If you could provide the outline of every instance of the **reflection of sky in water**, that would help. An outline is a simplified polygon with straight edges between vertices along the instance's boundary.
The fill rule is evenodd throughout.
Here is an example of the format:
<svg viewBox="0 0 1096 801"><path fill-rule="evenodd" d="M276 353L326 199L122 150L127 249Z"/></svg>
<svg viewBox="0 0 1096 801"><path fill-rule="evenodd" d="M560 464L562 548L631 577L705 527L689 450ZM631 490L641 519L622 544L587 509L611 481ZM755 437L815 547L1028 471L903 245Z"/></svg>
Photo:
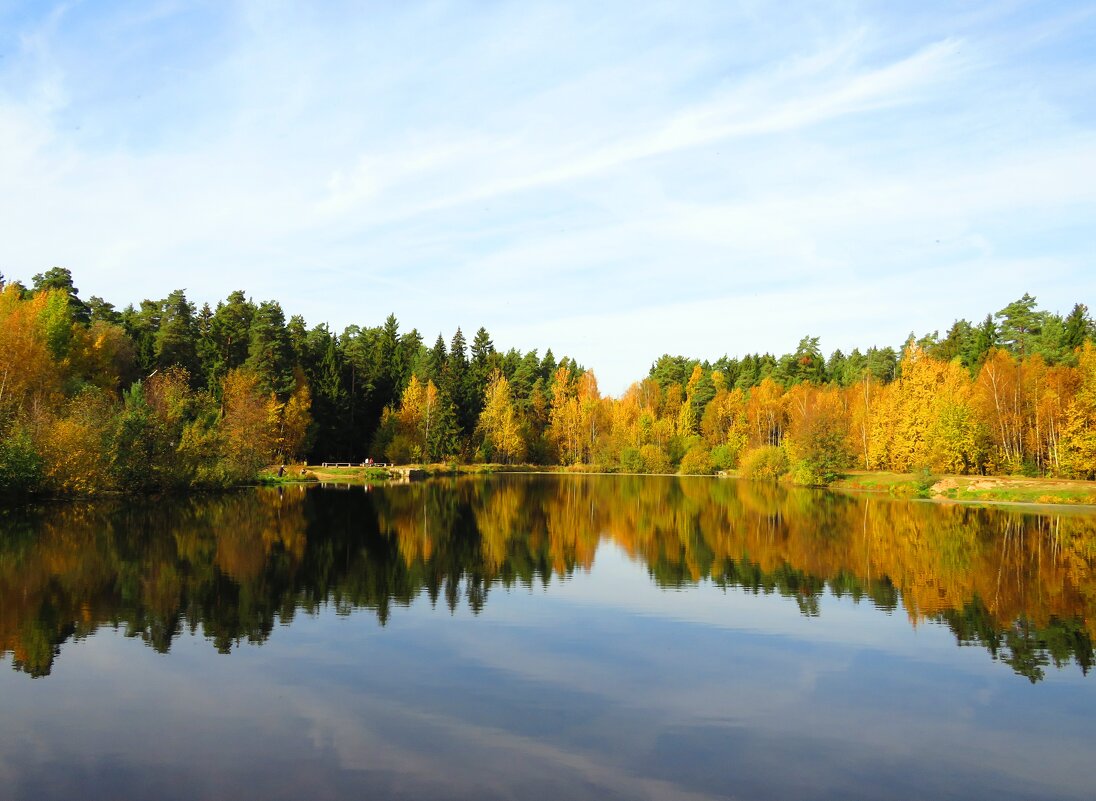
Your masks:
<svg viewBox="0 0 1096 801"><path fill-rule="evenodd" d="M530 589L493 588L482 614L431 606L426 597L394 610L386 628L370 612L339 616L330 608L276 629L268 641L220 656L200 637L181 636L166 656L108 629L68 646L49 679L35 680L7 669L0 671L0 798L163 798L724 798L1089 798L1096 773L1088 731L1096 713L1096 692L1079 671L1050 671L1037 687L995 664L981 648L956 648L953 634L938 624L911 626L903 611L890 614L826 594L818 617L805 618L791 599L705 585L669 592L657 589L643 566L603 542L592 571Z"/></svg>

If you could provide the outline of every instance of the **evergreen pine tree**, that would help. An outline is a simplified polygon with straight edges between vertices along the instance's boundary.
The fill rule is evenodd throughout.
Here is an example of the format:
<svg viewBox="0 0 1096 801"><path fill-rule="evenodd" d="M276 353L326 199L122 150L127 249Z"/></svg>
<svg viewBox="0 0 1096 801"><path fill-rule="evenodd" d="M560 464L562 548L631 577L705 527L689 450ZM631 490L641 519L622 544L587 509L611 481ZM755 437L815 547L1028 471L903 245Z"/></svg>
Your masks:
<svg viewBox="0 0 1096 801"><path fill-rule="evenodd" d="M1077 303L1065 319L1062 344L1065 349L1070 352L1083 345L1085 339L1091 337L1093 324L1086 305Z"/></svg>
<svg viewBox="0 0 1096 801"><path fill-rule="evenodd" d="M208 330L204 337L209 340L198 349L203 356L203 369L210 387L219 389L220 383L229 370L242 366L249 357L251 326L256 310L254 304L247 299L243 291L233 291L224 302L218 304L209 322Z"/></svg>
<svg viewBox="0 0 1096 801"><path fill-rule="evenodd" d="M52 267L44 273L33 275L33 291L37 292L52 289L59 289L66 293L74 321L84 324L90 323L91 317L91 310L78 296L78 289L74 286L71 271L62 267Z"/></svg>
<svg viewBox="0 0 1096 801"><path fill-rule="evenodd" d="M251 323L247 360L244 364L258 376L260 388L265 392L272 393L283 399L291 392L295 384L293 373L292 351L282 309L276 301L263 301L257 309Z"/></svg>
<svg viewBox="0 0 1096 801"><path fill-rule="evenodd" d="M448 359L448 352L442 335L439 333L432 349L430 350L427 362L426 378L433 381L440 386L440 382L443 371Z"/></svg>
<svg viewBox="0 0 1096 801"><path fill-rule="evenodd" d="M196 351L197 331L193 305L186 299L184 290L175 290L163 301L159 327L155 335L154 348L156 369L163 369L175 365L185 368L193 380L199 377L199 365Z"/></svg>
<svg viewBox="0 0 1096 801"><path fill-rule="evenodd" d="M988 313L984 321L975 328L973 336L970 341L970 348L967 355L964 359L964 363L972 372L976 372L984 362L990 350L998 344L998 330L992 316Z"/></svg>

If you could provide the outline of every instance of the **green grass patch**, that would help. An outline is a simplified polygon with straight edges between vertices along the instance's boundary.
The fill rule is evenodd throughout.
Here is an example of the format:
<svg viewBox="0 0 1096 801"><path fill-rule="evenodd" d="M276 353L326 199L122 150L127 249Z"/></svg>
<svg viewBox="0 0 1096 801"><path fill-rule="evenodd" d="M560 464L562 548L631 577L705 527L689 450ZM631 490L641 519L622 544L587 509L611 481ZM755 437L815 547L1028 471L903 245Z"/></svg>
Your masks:
<svg viewBox="0 0 1096 801"><path fill-rule="evenodd" d="M302 465L286 466L283 474L279 477L277 468L269 468L260 472L257 478L257 483L264 486L277 486L290 484L307 483L318 481L316 475Z"/></svg>
<svg viewBox="0 0 1096 801"><path fill-rule="evenodd" d="M927 471L906 474L860 471L850 471L831 486L840 489L870 492L886 492L895 497L914 497L971 502L1086 505L1096 503L1096 485L1086 486L1086 482L1044 478L1034 479L1021 476L936 476Z"/></svg>
<svg viewBox="0 0 1096 801"><path fill-rule="evenodd" d="M1070 489L1053 490L1042 487L1011 487L986 489L976 488L950 488L944 495L950 499L966 501L988 501L1014 503L1058 504L1080 505L1085 504L1096 505L1096 493Z"/></svg>
<svg viewBox="0 0 1096 801"><path fill-rule="evenodd" d="M388 468L375 466L363 467L326 468L310 466L306 469L317 480L325 482L344 483L362 483L388 480L394 475Z"/></svg>
<svg viewBox="0 0 1096 801"><path fill-rule="evenodd" d="M926 486L926 475L916 473L904 474L885 472L873 472L857 471L844 474L830 485L834 488L873 492L885 492L896 497L927 497L931 483Z"/></svg>

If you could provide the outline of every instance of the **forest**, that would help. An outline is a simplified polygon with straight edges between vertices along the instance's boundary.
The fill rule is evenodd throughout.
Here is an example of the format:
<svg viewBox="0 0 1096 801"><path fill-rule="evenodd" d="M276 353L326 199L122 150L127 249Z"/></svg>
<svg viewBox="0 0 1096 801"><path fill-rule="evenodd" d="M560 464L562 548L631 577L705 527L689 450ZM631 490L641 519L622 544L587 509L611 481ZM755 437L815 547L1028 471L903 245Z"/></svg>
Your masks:
<svg viewBox="0 0 1096 801"><path fill-rule="evenodd" d="M498 350L482 326L468 342L459 327L447 342L440 333L431 346L416 329L402 333L394 314L377 327L350 326L341 332L285 314L278 301L253 302L242 290L198 309L182 290L120 310L100 297L81 298L70 271L56 266L25 283L0 279L0 491L71 495L233 485L253 481L263 467L281 462L372 459L401 463L485 463L551 465L608 472L707 474L732 469L749 478L782 478L804 485L824 485L848 469L1096 478L1096 329L1086 306L1078 302L1066 316L1042 310L1028 293L977 323L958 319L945 334L911 335L904 344L823 355L817 337L804 336L794 354L724 356L713 362L665 354L618 399L601 395L594 372L551 351Z"/></svg>

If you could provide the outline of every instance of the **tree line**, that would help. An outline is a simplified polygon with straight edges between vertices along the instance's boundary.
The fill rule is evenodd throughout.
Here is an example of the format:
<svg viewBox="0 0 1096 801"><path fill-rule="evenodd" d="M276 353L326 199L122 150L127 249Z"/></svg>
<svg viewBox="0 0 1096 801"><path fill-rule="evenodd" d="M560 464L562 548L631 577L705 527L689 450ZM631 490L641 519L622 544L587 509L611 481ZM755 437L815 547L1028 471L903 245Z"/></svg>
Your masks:
<svg viewBox="0 0 1096 801"><path fill-rule="evenodd" d="M788 474L797 484L823 485L850 469L1096 478L1096 328L1086 306L1077 303L1066 317L1038 309L1036 299L1027 294L976 325L958 319L944 335L911 336L900 348L882 347L823 356L817 337L803 337L795 352L778 357L765 353L707 361L664 354L620 398L602 397L593 372L564 361L550 374L545 364L536 380L503 364L486 364L483 398L474 428L468 416L461 454L476 461L531 462L616 472L705 474L734 468L751 477L779 478ZM448 399L445 371L413 372L399 399L382 413L377 447L396 461L432 461L447 454L433 445Z"/></svg>
<svg viewBox="0 0 1096 801"><path fill-rule="evenodd" d="M614 471L704 473L735 468L751 476L791 476L799 483L824 485L844 469L927 470L963 473L1010 473L1087 478L1096 477L1096 356L1093 321L1083 303L1064 316L1040 310L1029 294L975 324L959 319L944 335L911 336L903 345L823 355L817 337L804 337L793 354L723 357L713 362L665 354L618 399L601 395L594 372L551 351L499 351L482 326L468 343L461 329L428 345L419 331L401 332L394 314L377 327L348 326L340 333L284 313L277 301L254 302L241 290L213 306L196 307L181 290L119 310L99 297L81 298L69 270L56 267L34 277L31 287L0 277L0 489L71 494L193 486L224 486L252 479L263 465L291 460L524 463Z"/></svg>
<svg viewBox="0 0 1096 801"><path fill-rule="evenodd" d="M0 490L79 494L118 489L134 490L194 486L225 486L253 479L263 465L290 460L364 460L433 461L491 459L497 454L478 434L492 376L504 374L522 398L544 398L557 368L583 372L573 361L535 352L497 351L486 329L478 329L469 345L459 327L448 343L440 334L430 348L416 329L403 333L392 314L378 327L349 326L337 334L324 324L309 327L301 316L287 318L278 301L255 302L238 290L214 306L195 307L182 290L120 310L97 296L82 300L69 269L55 268L34 276L31 287L0 277ZM419 388L424 394L427 420L422 438L411 440L398 424L412 408L400 399ZM547 463L551 455L523 447L521 456Z"/></svg>

